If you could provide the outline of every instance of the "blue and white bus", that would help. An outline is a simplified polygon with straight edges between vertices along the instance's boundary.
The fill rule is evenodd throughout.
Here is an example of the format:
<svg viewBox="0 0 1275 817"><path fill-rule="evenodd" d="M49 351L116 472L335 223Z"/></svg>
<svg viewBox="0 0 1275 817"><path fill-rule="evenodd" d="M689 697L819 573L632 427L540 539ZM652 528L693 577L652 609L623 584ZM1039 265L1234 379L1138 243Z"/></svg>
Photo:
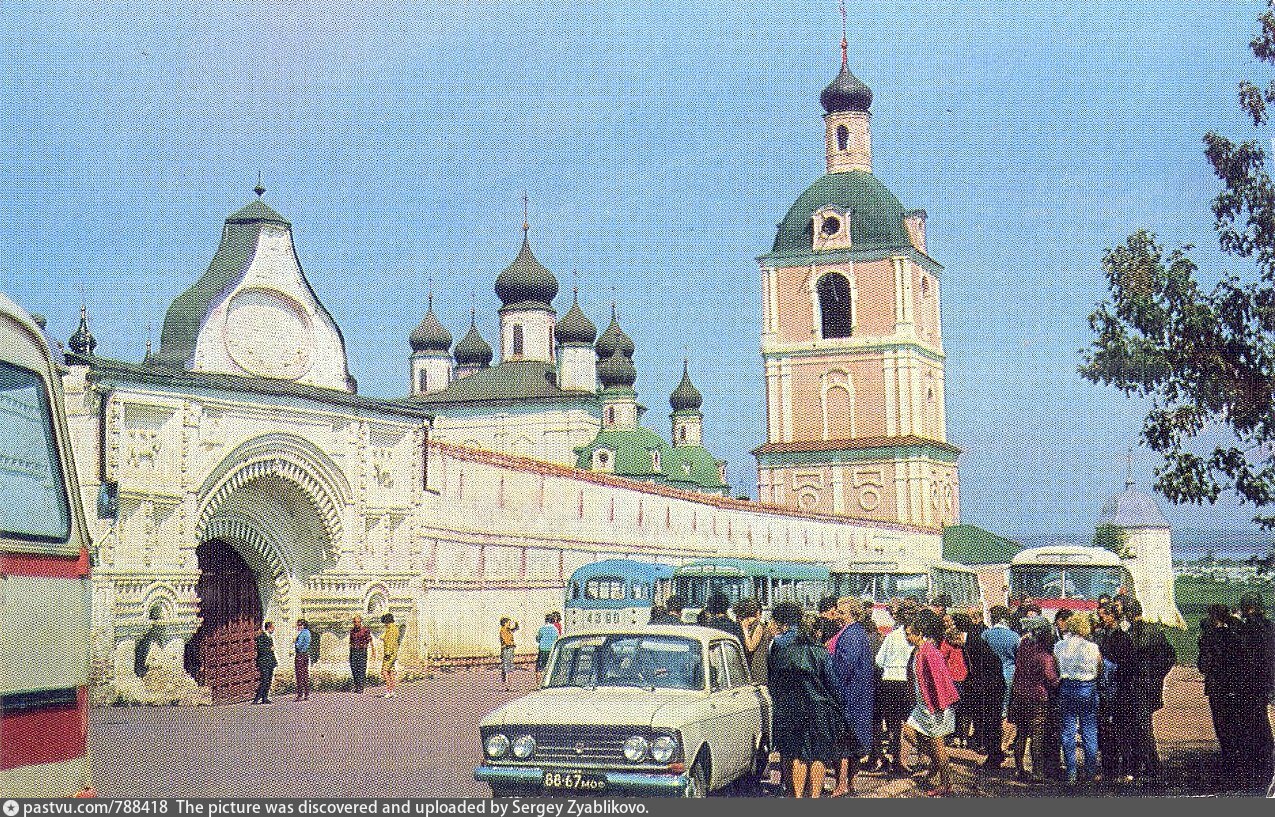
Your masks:
<svg viewBox="0 0 1275 817"><path fill-rule="evenodd" d="M625 559L610 559L587 564L577 569L568 581L564 606L564 630L613 624L636 625L649 623L652 605L662 603L670 595L674 568L668 565Z"/></svg>
<svg viewBox="0 0 1275 817"><path fill-rule="evenodd" d="M829 570L827 566L813 563L789 562L727 557L690 561L676 568L673 580L674 590L685 602L683 621L693 622L711 595L717 592L723 593L732 605L741 599L753 598L767 611L780 601L796 601L808 610L816 609L820 598L829 593Z"/></svg>

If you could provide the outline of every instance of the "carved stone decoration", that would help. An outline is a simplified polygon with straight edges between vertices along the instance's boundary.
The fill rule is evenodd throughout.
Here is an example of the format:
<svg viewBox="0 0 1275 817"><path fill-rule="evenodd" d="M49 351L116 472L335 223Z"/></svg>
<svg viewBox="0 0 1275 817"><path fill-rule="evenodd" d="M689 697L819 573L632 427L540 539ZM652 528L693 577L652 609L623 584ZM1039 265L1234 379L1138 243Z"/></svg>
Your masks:
<svg viewBox="0 0 1275 817"><path fill-rule="evenodd" d="M861 470L856 469L853 474L853 486L856 492L856 501L862 510L870 512L876 510L880 504L884 487L884 477L881 468Z"/></svg>
<svg viewBox="0 0 1275 817"><path fill-rule="evenodd" d="M162 447L161 437L158 431L141 428L134 428L127 431L128 444L127 453L128 464L134 468L140 468L144 466L149 470L155 470L158 457Z"/></svg>
<svg viewBox="0 0 1275 817"><path fill-rule="evenodd" d="M371 453L371 464L374 481L380 488L392 489L394 485L394 453L391 449L383 448L374 448Z"/></svg>

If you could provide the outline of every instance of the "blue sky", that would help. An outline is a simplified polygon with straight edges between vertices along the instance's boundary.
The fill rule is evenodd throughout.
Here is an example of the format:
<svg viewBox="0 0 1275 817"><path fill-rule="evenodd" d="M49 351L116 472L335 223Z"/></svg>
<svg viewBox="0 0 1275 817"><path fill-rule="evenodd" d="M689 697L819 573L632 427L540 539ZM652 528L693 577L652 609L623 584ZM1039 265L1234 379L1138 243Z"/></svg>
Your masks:
<svg viewBox="0 0 1275 817"><path fill-rule="evenodd" d="M459 338L475 305L484 336L495 338L494 277L518 251L523 190L530 196L533 248L560 280L559 313L578 282L582 307L602 327L613 299L634 342L646 425L667 435L668 400L685 354L705 399L706 443L729 463L729 480L755 494L753 447L764 441L758 255L768 250L787 207L824 170L820 91L838 70L840 25L835 1L812 4L669 3L661 4L472 2L437 4L230 3L6 4L0 15L4 48L0 148L0 287L68 337L86 300L101 354L137 361L172 299L207 268L225 215L249 201L258 170L263 171L267 202L291 219L303 268L343 330L361 393L399 396L407 390L406 335L421 317L431 278L439 318ZM962 519L1010 535L1086 536L1104 498L1120 488L1144 407L1076 375L1092 305L1104 295L1101 252L1144 225L1170 244L1195 244L1203 268L1245 270L1217 254L1208 203L1218 187L1201 153L1205 130L1267 141L1237 112L1234 89L1241 78L1269 79L1247 51L1262 2L1047 3L1041 2L853 2L849 8L850 68L873 89L874 171L908 207L927 209L929 250L942 265L949 439L961 446ZM1175 527L1246 529L1251 513L1232 504L1180 510L1160 501ZM1148 486L1156 458L1135 452L1134 477Z"/></svg>

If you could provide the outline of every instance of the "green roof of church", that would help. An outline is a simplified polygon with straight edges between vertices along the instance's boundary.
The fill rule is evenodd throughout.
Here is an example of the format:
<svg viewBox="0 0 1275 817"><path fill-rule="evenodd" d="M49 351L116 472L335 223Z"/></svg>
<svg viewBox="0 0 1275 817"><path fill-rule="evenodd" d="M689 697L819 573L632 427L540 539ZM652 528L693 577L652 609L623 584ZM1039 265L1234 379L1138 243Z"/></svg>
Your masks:
<svg viewBox="0 0 1275 817"><path fill-rule="evenodd" d="M627 478L653 482L692 491L726 494L730 488L721 480L717 461L703 446L690 446L675 448L653 431L641 426L627 428L602 429L591 442L576 449L578 469L593 471L593 453L602 448L614 453L613 474ZM660 452L660 469L654 469L651 454L654 450Z"/></svg>
<svg viewBox="0 0 1275 817"><path fill-rule="evenodd" d="M824 207L832 206L849 215L852 247L857 250L888 251L913 247L903 226L904 207L882 182L870 173L862 170L826 174L815 181L801 194L780 223L771 254L778 256L789 254L810 254L812 250L813 213Z"/></svg>
<svg viewBox="0 0 1275 817"><path fill-rule="evenodd" d="M504 361L496 366L483 368L453 382L440 391L414 396L413 400L431 404L468 403L519 400L580 399L580 392L565 392L557 386L557 376L554 364L541 361ZM586 398L596 401L596 397L589 393Z"/></svg>
<svg viewBox="0 0 1275 817"><path fill-rule="evenodd" d="M1021 549L1021 544L971 524L962 524L944 528L942 536L942 552L944 560L970 565L999 564L1008 564Z"/></svg>

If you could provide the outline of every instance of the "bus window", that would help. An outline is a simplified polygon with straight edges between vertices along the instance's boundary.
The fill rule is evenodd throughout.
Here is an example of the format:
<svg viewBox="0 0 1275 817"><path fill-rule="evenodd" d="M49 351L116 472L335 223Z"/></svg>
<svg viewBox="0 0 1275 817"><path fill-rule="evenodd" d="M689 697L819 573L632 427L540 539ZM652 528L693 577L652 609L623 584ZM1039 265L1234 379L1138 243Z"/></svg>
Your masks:
<svg viewBox="0 0 1275 817"><path fill-rule="evenodd" d="M23 539L64 543L70 537L70 514L56 441L51 422L52 415L42 379L34 372L0 360L0 427L5 430L0 436L0 462L5 464L0 470L0 528L3 532Z"/></svg>
<svg viewBox="0 0 1275 817"><path fill-rule="evenodd" d="M585 598L592 600L623 600L625 596L625 582L617 577L599 577L588 580L585 585Z"/></svg>

